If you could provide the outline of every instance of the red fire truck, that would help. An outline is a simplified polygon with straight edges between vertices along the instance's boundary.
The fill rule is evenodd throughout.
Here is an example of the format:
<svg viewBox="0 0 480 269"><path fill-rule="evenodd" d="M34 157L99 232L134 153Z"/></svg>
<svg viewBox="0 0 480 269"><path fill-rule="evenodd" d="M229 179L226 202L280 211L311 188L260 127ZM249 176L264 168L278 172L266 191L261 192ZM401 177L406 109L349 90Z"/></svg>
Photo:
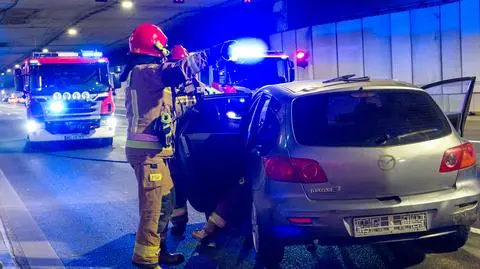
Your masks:
<svg viewBox="0 0 480 269"><path fill-rule="evenodd" d="M15 70L15 82L17 91L23 92L26 97L28 143L32 146L39 142L96 139L106 145L111 145L115 134L116 120L114 116L115 106L113 98L114 90L120 87L118 80L112 78L109 72L109 63L107 58L103 57L102 53L97 51L83 51L79 53L70 52L33 53L32 57L26 59L20 67Z"/></svg>

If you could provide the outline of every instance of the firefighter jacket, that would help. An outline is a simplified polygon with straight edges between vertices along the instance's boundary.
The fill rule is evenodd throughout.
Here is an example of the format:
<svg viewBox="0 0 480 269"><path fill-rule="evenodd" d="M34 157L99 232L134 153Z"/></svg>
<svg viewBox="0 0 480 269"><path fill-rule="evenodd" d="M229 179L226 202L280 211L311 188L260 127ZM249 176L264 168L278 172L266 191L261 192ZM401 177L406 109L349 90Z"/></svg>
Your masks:
<svg viewBox="0 0 480 269"><path fill-rule="evenodd" d="M207 64L207 53L197 53L177 62L173 63L168 62L157 64L138 64L133 67L129 74L127 81L128 85L125 90L125 104L127 112L126 114L128 121L127 137L126 148L128 153L135 155L153 155L168 158L172 157L174 153L173 135L175 131L176 120L191 106L195 104L195 99L193 94L185 94L183 85L189 85L195 74L201 71Z"/></svg>

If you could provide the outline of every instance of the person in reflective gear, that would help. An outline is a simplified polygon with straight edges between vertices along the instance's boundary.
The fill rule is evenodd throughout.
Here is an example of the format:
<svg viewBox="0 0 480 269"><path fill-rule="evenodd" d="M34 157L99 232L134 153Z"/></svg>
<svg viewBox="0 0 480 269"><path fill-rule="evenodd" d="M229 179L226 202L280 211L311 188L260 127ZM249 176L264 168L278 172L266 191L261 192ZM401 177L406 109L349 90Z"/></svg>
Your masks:
<svg viewBox="0 0 480 269"><path fill-rule="evenodd" d="M186 178L185 170L181 167L182 165L176 153L176 157L170 160L172 177L175 185L175 204L171 219L172 224L171 233L177 236L182 236L185 232L188 221L187 199L186 186L187 181ZM176 62L186 58L189 54L187 50L181 45L173 45L169 58L169 62ZM197 101L193 98L189 98L189 96L180 96L176 99L179 104L178 108L189 107L193 106ZM186 119L183 117L177 121L177 133L186 123ZM183 111L178 113L184 113ZM176 134L175 137L179 137Z"/></svg>
<svg viewBox="0 0 480 269"><path fill-rule="evenodd" d="M134 251L132 261L138 268L160 268L159 263L170 264L178 264L184 262L184 257L179 254L169 254L166 248L166 234L168 223L173 212L174 198L173 182L167 160L173 157L174 151L173 135L175 131L176 119L182 116L181 112L185 109L177 109L176 92L176 87L187 82L203 68L207 66L208 51L194 54L174 63L164 61L170 52L166 48L167 38L160 28L151 24L142 24L133 31L129 40L131 59L121 77L121 81L126 81L128 85L125 90L125 101L128 123L126 150L127 160L133 168L138 182L139 210L140 220L136 236Z"/></svg>

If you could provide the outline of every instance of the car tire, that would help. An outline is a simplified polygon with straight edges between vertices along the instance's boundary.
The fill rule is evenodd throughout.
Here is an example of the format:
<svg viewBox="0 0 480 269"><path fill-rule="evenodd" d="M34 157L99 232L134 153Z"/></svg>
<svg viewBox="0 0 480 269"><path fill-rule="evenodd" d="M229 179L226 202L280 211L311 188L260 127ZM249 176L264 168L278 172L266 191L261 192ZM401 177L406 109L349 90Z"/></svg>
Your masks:
<svg viewBox="0 0 480 269"><path fill-rule="evenodd" d="M431 249L435 251L442 252L448 252L455 251L464 246L468 239L470 230L470 226L459 226L455 232L449 234L428 239L428 243Z"/></svg>
<svg viewBox="0 0 480 269"><path fill-rule="evenodd" d="M284 247L274 236L272 232L271 224L267 221L266 222L262 221L257 214L257 211L253 202L251 217L252 225L252 238L254 247L256 254L257 265L258 264L268 269L279 268L280 263L283 259L284 253Z"/></svg>

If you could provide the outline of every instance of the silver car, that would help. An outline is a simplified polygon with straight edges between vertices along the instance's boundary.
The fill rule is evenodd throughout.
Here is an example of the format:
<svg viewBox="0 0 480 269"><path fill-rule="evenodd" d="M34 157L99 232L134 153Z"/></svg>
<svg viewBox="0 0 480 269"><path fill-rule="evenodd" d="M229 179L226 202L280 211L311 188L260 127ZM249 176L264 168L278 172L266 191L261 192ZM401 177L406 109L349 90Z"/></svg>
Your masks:
<svg viewBox="0 0 480 269"><path fill-rule="evenodd" d="M462 247L467 240L469 228L477 219L479 211L480 182L477 176L475 146L462 138L463 131L476 78L459 78L431 84L422 87L394 81L375 81L365 78L347 76L324 82L309 81L265 87L254 96L247 116L247 146L250 150L247 159L247 181L252 182L253 204L252 215L253 235L257 258L267 267L276 265L283 259L284 245L307 244L317 238L321 244L366 243L430 238L438 245L454 248Z"/></svg>
<svg viewBox="0 0 480 269"><path fill-rule="evenodd" d="M250 102L246 96L221 95L205 99L191 125L187 127L178 144L181 157L191 176L189 187L192 191L189 202L199 211L208 211L223 185L242 176L251 184L252 203L251 216L254 243L258 261L266 267L275 267L282 261L285 245L308 244L317 239L320 244L369 243L429 238L436 245L455 249L464 245L468 237L469 228L479 217L480 182L477 178L475 146L462 138L463 131L476 78L462 78L443 81L420 87L410 84L387 80L383 81L346 76L326 81L305 81L264 87L255 93ZM247 104L246 112L241 108Z"/></svg>

